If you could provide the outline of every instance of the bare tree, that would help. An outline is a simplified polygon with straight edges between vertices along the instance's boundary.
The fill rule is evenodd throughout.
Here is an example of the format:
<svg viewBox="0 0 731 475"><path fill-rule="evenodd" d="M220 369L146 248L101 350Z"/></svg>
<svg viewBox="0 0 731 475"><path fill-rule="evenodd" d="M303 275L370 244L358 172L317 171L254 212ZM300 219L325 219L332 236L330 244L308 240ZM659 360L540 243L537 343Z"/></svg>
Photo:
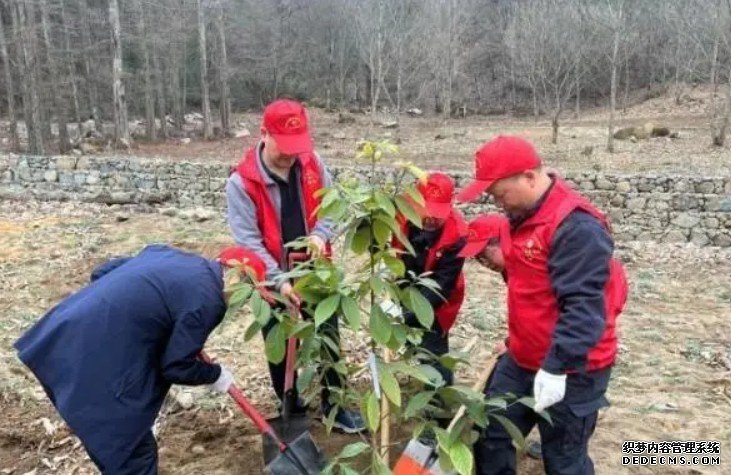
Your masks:
<svg viewBox="0 0 731 475"><path fill-rule="evenodd" d="M71 86L73 113L73 117L78 127L79 135L81 132L82 124L79 99L78 86L78 81L76 75L76 51L72 50L70 30L72 26L69 19L66 14L66 0L60 0L59 4L60 10L61 26L63 30L64 44L65 51L61 61L66 64L67 70L68 80Z"/></svg>
<svg viewBox="0 0 731 475"><path fill-rule="evenodd" d="M231 106L228 75L228 61L226 41L226 34L224 18L225 8L225 0L219 0L216 25L219 39L219 60L218 67L219 75L220 107L221 125L222 132L226 137L230 132L230 120Z"/></svg>
<svg viewBox="0 0 731 475"><path fill-rule="evenodd" d="M111 28L111 33L113 56L113 63L112 67L113 73L114 120L115 128L115 139L117 143L124 146L128 146L130 142L129 124L127 116L127 106L123 79L122 46L121 26L120 21L118 0L109 0L109 21Z"/></svg>
<svg viewBox="0 0 731 475"><path fill-rule="evenodd" d="M19 150L20 144L15 106L15 91L14 87L11 67L11 63L8 52L7 43L5 35L3 18L1 8L0 10L0 54L2 58L4 70L9 120L9 129L11 149L15 151Z"/></svg>
<svg viewBox="0 0 731 475"><path fill-rule="evenodd" d="M50 74L49 80L53 97L54 111L58 122L59 138L59 149L61 153L67 153L71 148L68 131L68 118L67 120L68 108L67 101L65 101L62 89L59 86L59 69L56 64L51 35L51 24L49 19L48 6L47 0L40 0L39 3L41 14L42 29L46 56L46 66Z"/></svg>
<svg viewBox="0 0 731 475"><path fill-rule="evenodd" d="M152 80L150 54L150 47L148 39L148 33L146 29L146 23L145 19L146 15L143 0L138 0L136 5L138 17L137 26L137 31L139 38L139 46L142 51L143 57L144 90L145 104L146 134L148 139L152 141L156 140L157 136L156 129L154 94Z"/></svg>
<svg viewBox="0 0 731 475"><path fill-rule="evenodd" d="M94 44L91 37L92 19L92 10L87 8L85 0L76 0L80 13L83 18L81 28L82 40L84 47L82 52L84 67L86 88L88 92L89 107L96 132L100 134L103 133L100 103L96 78L93 73L91 65L91 57L95 56L95 51Z"/></svg>
<svg viewBox="0 0 731 475"><path fill-rule="evenodd" d="M212 131L210 105L209 93L207 55L206 32L206 25L204 7L204 0L197 0L198 22L199 49L200 59L200 74L201 88L202 112L204 119L204 139L212 139Z"/></svg>
<svg viewBox="0 0 731 475"><path fill-rule="evenodd" d="M21 77L26 79L22 81L24 93L23 101L25 110L24 114L28 135L29 153L43 155L46 151L42 129L42 119L39 92L39 82L35 42L29 22L33 12L29 8L29 0L21 0L15 3L17 16L16 29L22 53L22 60Z"/></svg>

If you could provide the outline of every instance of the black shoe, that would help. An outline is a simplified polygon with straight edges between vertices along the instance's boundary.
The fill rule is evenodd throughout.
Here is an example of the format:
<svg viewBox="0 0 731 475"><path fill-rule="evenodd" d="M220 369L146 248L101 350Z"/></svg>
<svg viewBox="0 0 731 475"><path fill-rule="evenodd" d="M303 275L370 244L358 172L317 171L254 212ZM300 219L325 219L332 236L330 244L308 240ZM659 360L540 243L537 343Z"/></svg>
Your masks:
<svg viewBox="0 0 731 475"><path fill-rule="evenodd" d="M364 432L366 429L364 421L360 413L356 411L343 408L339 408L337 415L335 417L333 427L345 433L354 434ZM321 406L322 420L325 421L332 410L332 406L323 404Z"/></svg>

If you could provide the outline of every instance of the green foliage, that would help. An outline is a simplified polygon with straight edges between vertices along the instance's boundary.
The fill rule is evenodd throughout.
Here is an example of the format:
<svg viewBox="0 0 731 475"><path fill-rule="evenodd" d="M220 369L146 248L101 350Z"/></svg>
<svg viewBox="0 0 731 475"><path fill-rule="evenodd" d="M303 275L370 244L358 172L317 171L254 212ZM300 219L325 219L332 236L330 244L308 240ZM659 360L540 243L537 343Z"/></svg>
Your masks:
<svg viewBox="0 0 731 475"><path fill-rule="evenodd" d="M237 290L232 301L238 306L248 298L255 319L247 331L247 339L273 318L278 319L266 340L266 353L271 362L282 361L287 337L296 336L300 341L296 364L302 370L296 386L307 400L316 397L325 381L324 372L334 369L346 383L353 374L368 370L366 363L333 362L331 354L338 351L338 345L324 323L334 316L342 316L350 329L368 342L377 370L373 388L331 388L330 403L337 407L359 407L370 432L377 433L387 421L382 418L383 397L387 401L392 421L418 423L414 432L432 431L436 434L442 463L464 474L471 473L474 463L470 449L476 433L470 429L473 424L482 427L489 423L491 413L505 408L509 404L503 399L486 400L481 392L457 385L445 388L442 376L430 364L437 358L418 348L423 332L433 326L434 310L422 293L425 288L439 293L439 286L426 275L407 275L401 255L414 250L400 227L405 221L421 227L421 218L414 206L424 203L413 183L424 177L425 173L410 163L398 163L393 180L383 183L341 177L335 185L318 193L321 200L317 215L337 223L341 237L340 251L330 259L318 258L298 265L282 277L293 280L295 290L303 300L303 312L314 316L314 321L299 321L286 312L272 311L272 306L256 292L242 288ZM379 447L372 446L364 440L344 447L331 461L324 474L356 474L351 465L353 458L370 455L372 473L390 473L379 454ZM368 162L373 167L396 152L396 147L386 142L364 142L360 147L357 159ZM436 426L433 415L451 417L462 403L467 406L466 413L450 433ZM466 362L465 355L450 354L439 357L439 361L451 368ZM404 312L413 312L422 328L412 328L404 323ZM324 421L329 431L334 423L334 412ZM296 241L290 247L301 248L305 243ZM384 356L388 349L393 357L389 362ZM368 441L378 441L377 435Z"/></svg>

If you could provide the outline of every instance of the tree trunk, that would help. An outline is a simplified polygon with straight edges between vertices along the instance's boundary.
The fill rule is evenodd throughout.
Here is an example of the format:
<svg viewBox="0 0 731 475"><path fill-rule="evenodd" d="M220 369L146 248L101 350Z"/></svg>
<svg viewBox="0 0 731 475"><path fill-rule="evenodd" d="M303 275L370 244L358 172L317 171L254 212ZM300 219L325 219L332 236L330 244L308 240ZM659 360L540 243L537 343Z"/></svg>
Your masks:
<svg viewBox="0 0 731 475"><path fill-rule="evenodd" d="M581 95L581 82L579 70L580 66L577 62L576 68L575 87L576 91L575 114L575 119L580 119Z"/></svg>
<svg viewBox="0 0 731 475"><path fill-rule="evenodd" d="M91 117L94 122L95 129L99 134L103 134L103 127L99 104L98 91L96 81L92 74L91 63L91 59L94 48L91 37L91 13L87 8L81 30L82 34L82 39L84 43L84 68L86 79L87 88L89 95L89 107L91 111ZM77 4L81 13L86 8L86 3L81 0L77 0Z"/></svg>
<svg viewBox="0 0 731 475"><path fill-rule="evenodd" d="M557 144L558 140L559 120L562 108L562 102L561 102L559 90L557 89L555 92L555 101L556 99L555 107L555 111L553 115L551 123L552 127L552 137L551 144Z"/></svg>
<svg viewBox="0 0 731 475"><path fill-rule="evenodd" d="M728 76L728 82L726 90L725 99L726 99L725 110L724 116L717 135L713 140L714 145L720 147L724 146L728 127L731 120L731 69L729 69Z"/></svg>
<svg viewBox="0 0 731 475"><path fill-rule="evenodd" d="M41 18L45 51L46 53L46 66L50 74L51 93L54 97L53 103L58 123L59 137L59 149L62 154L68 153L71 149L67 125L67 105L63 99L63 94L58 81L59 72L56 66L52 50L52 44L49 18L47 0L40 0L39 4L41 12ZM54 114L48 114L50 118Z"/></svg>
<svg viewBox="0 0 731 475"><path fill-rule="evenodd" d="M204 120L204 128L203 133L206 140L212 139L212 132L211 119L207 65L207 52L206 37L205 20L203 0L197 0L198 31L199 39L200 63L201 99L202 113Z"/></svg>
<svg viewBox="0 0 731 475"><path fill-rule="evenodd" d="M224 17L224 7L223 0L220 0L217 21L217 25L220 48L219 62L220 98L220 104L221 128L224 136L230 135L230 118L231 106L228 75L228 67L227 52ZM329 107L329 94L328 96L328 109Z"/></svg>
<svg viewBox="0 0 731 475"><path fill-rule="evenodd" d="M118 145L129 146L130 141L128 117L127 116L127 107L123 77L121 30L118 1L116 0L109 0L109 20L112 31L112 41L113 59L112 70L114 109L115 139Z"/></svg>
<svg viewBox="0 0 731 475"><path fill-rule="evenodd" d="M181 112L180 123L181 129L185 124L185 115L187 108L187 96L188 74L188 70L187 66L188 54L187 45L184 41L183 49L182 70L182 75L181 98L180 102L181 106Z"/></svg>
<svg viewBox="0 0 731 475"><path fill-rule="evenodd" d="M153 67L155 71L155 79L157 96L158 114L161 125L161 137L166 140L168 136L167 123L167 116L166 93L164 85L164 69L158 53L158 45L156 41L152 48L152 57Z"/></svg>
<svg viewBox="0 0 731 475"><path fill-rule="evenodd" d="M38 81L34 43L28 19L27 0L22 0L16 4L20 29L20 39L23 61L22 73L24 89L25 120L28 134L29 152L36 155L41 155L45 154L44 140L41 121L41 107L38 89Z"/></svg>
<svg viewBox="0 0 731 475"><path fill-rule="evenodd" d="M146 133L148 140L153 141L157 140L157 131L155 117L155 113L154 94L151 73L150 48L146 26L146 12L142 0L137 0L137 12L139 16L137 24L137 32L140 39L140 45L143 55L143 69L145 96Z"/></svg>
<svg viewBox="0 0 731 475"><path fill-rule="evenodd" d="M65 51L67 56L65 60L68 70L68 75L72 91L72 99L74 119L77 124L79 136L81 136L82 122L80 108L78 86L76 74L76 59L75 52L71 50L70 27L69 19L66 15L65 4L65 0L60 0L60 9L61 21L63 29Z"/></svg>
<svg viewBox="0 0 731 475"><path fill-rule="evenodd" d="M624 84L625 88L624 90L623 107L623 111L625 114L628 106L629 98L630 78L629 57L628 50L627 52L628 48L625 44L624 53L624 59L625 79Z"/></svg>
<svg viewBox="0 0 731 475"><path fill-rule="evenodd" d="M618 26L614 33L613 48L610 65L611 71L610 108L610 113L608 127L608 138L607 149L609 153L614 153L614 126L616 102L617 83L617 60L620 38L620 32Z"/></svg>
<svg viewBox="0 0 731 475"><path fill-rule="evenodd" d="M717 87L717 65L719 45L719 37L716 36L714 43L711 61L710 82L711 82L710 101L710 128L712 141L713 145L717 144L717 140L719 133L717 126L717 111L715 98Z"/></svg>
<svg viewBox="0 0 731 475"><path fill-rule="evenodd" d="M20 143L18 131L17 117L15 110L15 94L11 67L11 63L9 58L7 46L2 15L2 11L0 11L0 54L2 58L5 77L9 122L10 147L12 151L19 151Z"/></svg>

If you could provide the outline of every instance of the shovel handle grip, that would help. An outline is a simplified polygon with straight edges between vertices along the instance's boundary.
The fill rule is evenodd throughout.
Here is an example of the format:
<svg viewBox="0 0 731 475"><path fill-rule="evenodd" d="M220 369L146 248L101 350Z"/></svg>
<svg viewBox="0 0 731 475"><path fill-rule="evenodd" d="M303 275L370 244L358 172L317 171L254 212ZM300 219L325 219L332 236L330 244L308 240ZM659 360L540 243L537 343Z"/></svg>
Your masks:
<svg viewBox="0 0 731 475"><path fill-rule="evenodd" d="M497 361L497 356L493 356L488 362L478 377L472 387L473 390L478 391L483 389L492 372ZM460 419L462 418L466 411L466 405L461 405L458 411L452 419L447 429L448 433L452 431Z"/></svg>
<svg viewBox="0 0 731 475"><path fill-rule="evenodd" d="M266 420L244 395L240 388L233 384L229 388L228 393L247 417L249 417L260 432L270 437L278 446L283 453L287 448L286 444L279 439L274 430ZM213 361L205 352L201 351L199 357L202 361L209 364L213 364Z"/></svg>

